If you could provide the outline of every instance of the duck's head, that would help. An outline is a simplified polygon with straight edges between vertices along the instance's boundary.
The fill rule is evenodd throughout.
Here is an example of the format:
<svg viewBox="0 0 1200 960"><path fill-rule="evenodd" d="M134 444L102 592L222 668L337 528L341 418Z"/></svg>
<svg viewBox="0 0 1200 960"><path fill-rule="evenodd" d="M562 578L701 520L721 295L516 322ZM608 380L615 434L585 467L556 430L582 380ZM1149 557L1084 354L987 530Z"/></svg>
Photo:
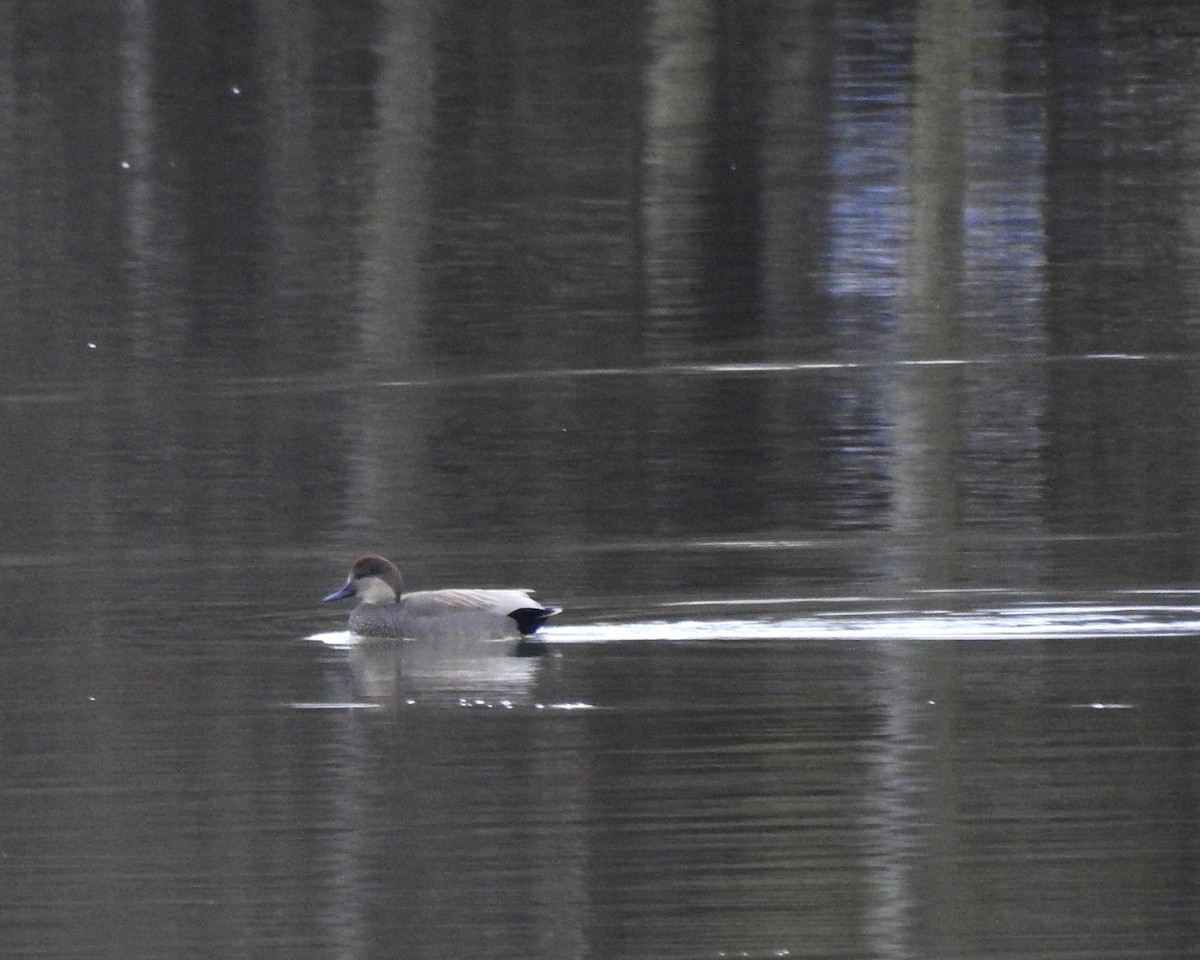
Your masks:
<svg viewBox="0 0 1200 960"><path fill-rule="evenodd" d="M324 602L336 601L352 596L357 596L361 602L368 603L385 604L396 603L402 591L402 578L396 566L383 557L371 555L360 558L353 564L348 579L342 588L324 598Z"/></svg>

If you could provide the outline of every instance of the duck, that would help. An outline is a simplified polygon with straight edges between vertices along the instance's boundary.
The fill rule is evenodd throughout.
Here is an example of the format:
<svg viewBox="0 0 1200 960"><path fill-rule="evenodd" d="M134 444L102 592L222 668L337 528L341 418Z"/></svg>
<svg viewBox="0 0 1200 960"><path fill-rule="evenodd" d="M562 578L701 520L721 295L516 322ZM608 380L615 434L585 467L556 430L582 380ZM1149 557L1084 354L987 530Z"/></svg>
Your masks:
<svg viewBox="0 0 1200 960"><path fill-rule="evenodd" d="M344 586L324 598L323 602L334 602L354 596L361 602L349 613L349 631L359 637L441 641L490 640L512 639L528 645L547 619L561 612L561 608L541 604L532 598L527 589L445 589L404 593L402 576L396 565L382 556L368 555L355 560Z"/></svg>

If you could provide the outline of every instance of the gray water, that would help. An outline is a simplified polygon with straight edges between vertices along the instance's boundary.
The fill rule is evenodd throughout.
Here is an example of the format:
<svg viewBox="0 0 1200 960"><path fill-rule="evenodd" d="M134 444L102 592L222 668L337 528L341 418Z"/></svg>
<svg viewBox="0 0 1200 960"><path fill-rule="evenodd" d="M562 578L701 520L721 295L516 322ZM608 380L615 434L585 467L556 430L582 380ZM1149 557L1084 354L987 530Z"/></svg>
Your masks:
<svg viewBox="0 0 1200 960"><path fill-rule="evenodd" d="M1191 3L797 2L204 4L91 0L0 10L0 598L0 956L353 958L1194 957L1200 950L1200 597L1196 524L1200 511L1199 7ZM366 551L396 559L412 586L527 586L566 611L545 629L545 657L461 659L353 641L342 609L319 603Z"/></svg>

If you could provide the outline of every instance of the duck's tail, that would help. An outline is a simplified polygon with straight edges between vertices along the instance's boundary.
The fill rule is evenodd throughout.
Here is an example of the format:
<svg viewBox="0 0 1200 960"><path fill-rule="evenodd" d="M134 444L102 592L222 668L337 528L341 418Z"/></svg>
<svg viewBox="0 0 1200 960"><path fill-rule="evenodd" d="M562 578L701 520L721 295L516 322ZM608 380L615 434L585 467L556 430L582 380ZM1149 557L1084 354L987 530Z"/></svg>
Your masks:
<svg viewBox="0 0 1200 960"><path fill-rule="evenodd" d="M523 636L529 636L536 633L549 617L556 615L561 612L561 608L553 607L530 607L515 610L508 614L516 623L520 632Z"/></svg>

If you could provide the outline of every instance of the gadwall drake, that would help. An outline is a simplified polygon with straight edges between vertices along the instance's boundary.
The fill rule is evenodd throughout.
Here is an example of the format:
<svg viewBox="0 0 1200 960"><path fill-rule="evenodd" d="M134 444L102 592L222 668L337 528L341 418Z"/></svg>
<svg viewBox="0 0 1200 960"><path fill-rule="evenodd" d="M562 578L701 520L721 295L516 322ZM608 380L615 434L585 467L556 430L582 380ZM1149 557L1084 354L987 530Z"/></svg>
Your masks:
<svg viewBox="0 0 1200 960"><path fill-rule="evenodd" d="M357 595L360 601L349 617L349 631L360 636L419 640L520 639L532 636L548 618L560 612L560 608L545 606L532 599L527 590L453 589L404 593L401 575L394 564L381 556L365 556L355 561L344 587L324 598L325 603Z"/></svg>

